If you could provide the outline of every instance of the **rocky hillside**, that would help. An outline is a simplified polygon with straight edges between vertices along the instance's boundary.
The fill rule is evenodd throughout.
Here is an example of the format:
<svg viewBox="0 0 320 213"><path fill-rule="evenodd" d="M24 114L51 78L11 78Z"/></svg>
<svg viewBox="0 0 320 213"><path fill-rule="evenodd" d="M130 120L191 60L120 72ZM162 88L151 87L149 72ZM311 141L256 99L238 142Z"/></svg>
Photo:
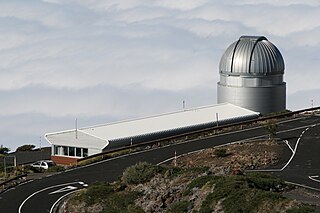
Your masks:
<svg viewBox="0 0 320 213"><path fill-rule="evenodd" d="M284 194L293 189L281 180L265 174L245 172L245 169L267 167L276 164L281 154L281 145L274 142L263 142L236 144L218 148L205 150L194 154L181 157L167 165L157 166L146 163L140 163L125 170L121 179L112 183L100 183L78 193L68 200L67 205L68 212L165 212L314 212L313 209L295 200L286 198Z"/></svg>

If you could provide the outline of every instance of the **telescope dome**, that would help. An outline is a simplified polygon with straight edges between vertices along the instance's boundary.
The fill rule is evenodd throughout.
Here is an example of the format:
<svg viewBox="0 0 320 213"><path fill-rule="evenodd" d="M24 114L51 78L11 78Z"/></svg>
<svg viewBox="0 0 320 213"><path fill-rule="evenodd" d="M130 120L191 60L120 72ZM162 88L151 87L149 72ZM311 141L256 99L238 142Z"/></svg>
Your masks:
<svg viewBox="0 0 320 213"><path fill-rule="evenodd" d="M220 73L223 73L231 75L265 75L284 74L285 67L283 58L280 52L275 45L268 41L266 37L262 36L241 36L240 38L229 46L221 58L219 67Z"/></svg>
<svg viewBox="0 0 320 213"><path fill-rule="evenodd" d="M285 110L286 104L286 84L283 80L285 66L283 58L280 52L275 45L270 42L265 36L241 36L237 41L232 43L226 50L221 58L219 68L220 80L217 86L217 103L231 103L260 113L264 115L275 112L279 112Z"/></svg>

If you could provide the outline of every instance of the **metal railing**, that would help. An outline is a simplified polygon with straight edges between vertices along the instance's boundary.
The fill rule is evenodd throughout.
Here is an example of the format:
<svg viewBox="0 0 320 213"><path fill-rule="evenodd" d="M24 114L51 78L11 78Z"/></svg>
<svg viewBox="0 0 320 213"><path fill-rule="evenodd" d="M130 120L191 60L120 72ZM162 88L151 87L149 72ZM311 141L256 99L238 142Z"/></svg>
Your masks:
<svg viewBox="0 0 320 213"><path fill-rule="evenodd" d="M0 193L1 193L7 189L13 187L17 185L21 182L20 180L28 176L26 175L28 174L24 174L17 176L1 183L0 184Z"/></svg>

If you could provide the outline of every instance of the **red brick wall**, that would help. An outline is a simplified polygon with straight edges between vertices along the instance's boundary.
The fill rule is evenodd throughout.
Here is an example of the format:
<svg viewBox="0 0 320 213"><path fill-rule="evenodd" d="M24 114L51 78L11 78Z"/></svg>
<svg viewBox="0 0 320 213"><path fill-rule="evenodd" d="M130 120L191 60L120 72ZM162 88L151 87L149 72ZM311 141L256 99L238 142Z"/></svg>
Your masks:
<svg viewBox="0 0 320 213"><path fill-rule="evenodd" d="M77 162L77 158L74 158L62 156L51 156L51 160L57 164L64 165L75 165Z"/></svg>

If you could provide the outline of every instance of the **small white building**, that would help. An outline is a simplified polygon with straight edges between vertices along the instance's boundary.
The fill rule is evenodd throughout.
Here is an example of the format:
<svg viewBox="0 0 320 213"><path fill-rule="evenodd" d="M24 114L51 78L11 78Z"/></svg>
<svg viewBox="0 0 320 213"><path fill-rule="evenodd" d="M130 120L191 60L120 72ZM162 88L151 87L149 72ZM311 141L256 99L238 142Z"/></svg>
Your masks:
<svg viewBox="0 0 320 213"><path fill-rule="evenodd" d="M49 133L45 135L46 140L52 145L52 160L58 163L65 164L74 163L77 159L100 153L109 149L117 148L123 146L140 143L172 136L190 131L198 130L218 125L229 124L235 122L244 121L258 117L259 113L228 103L221 104L190 109L148 117L137 119L99 125L77 129L68 130L54 133Z"/></svg>

